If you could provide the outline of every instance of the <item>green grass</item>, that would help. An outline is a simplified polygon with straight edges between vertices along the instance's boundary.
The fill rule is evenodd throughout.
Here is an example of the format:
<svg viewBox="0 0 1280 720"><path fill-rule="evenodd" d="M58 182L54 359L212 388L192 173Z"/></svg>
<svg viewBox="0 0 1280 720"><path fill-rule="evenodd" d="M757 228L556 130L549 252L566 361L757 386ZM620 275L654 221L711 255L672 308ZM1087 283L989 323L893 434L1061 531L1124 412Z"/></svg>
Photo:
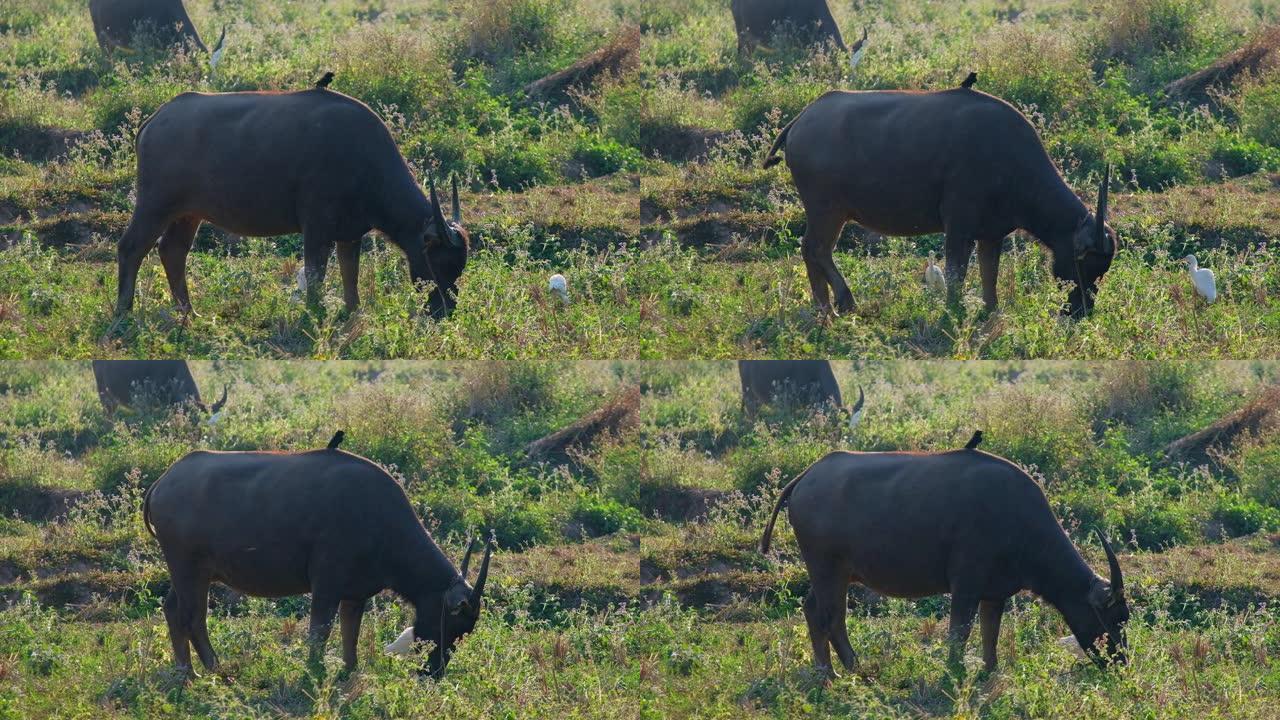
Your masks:
<svg viewBox="0 0 1280 720"><path fill-rule="evenodd" d="M845 394L866 388L866 414L852 434L834 412L767 406L753 423L742 416L734 366L715 362L328 363L225 361L192 364L204 395L229 382L229 403L213 426L187 410L102 413L87 362L0 362L0 717L397 717L443 714L453 717L1067 717L1083 706L1100 717L1271 717L1280 688L1280 485L1280 427L1274 417L1255 434L1231 439L1205 467L1166 462L1164 445L1209 425L1280 381L1280 366L1272 362L936 362L836 363ZM459 556L466 531L494 526L499 537L486 612L440 682L417 679L407 664L379 652L408 621L409 610L391 595L379 597L364 628L359 672L342 679L336 638L329 644L327 677L313 677L305 666L306 598L248 599L214 588L211 633L226 669L184 688L172 674L160 603L169 582L158 548L139 523L142 489L191 448L310 450L339 428L347 431L344 447L383 464L403 482L416 509L450 556ZM1066 632L1060 616L1031 596L1018 597L1007 621L997 674L981 676L976 639L969 648L969 679L946 676L946 598L898 601L855 590L849 628L861 669L824 688L809 669L808 644L799 604L809 585L789 525L782 521L770 558L754 550L778 486L831 448L936 450L958 447L977 427L986 430L984 447L1029 468L1090 563L1106 566L1089 530L1098 526L1118 540L1134 613L1131 664L1103 674L1055 645ZM522 448L636 385L642 392L634 423L551 462L531 462Z"/></svg>
<svg viewBox="0 0 1280 720"><path fill-rule="evenodd" d="M1000 0L968 0L948 5L892 0L869 5L833 4L846 36L871 26L867 57L851 77L845 59L781 42L774 52L739 61L730 15L721 3L618 0L506 0L463 6L432 0L220 4L193 0L190 10L206 39L227 22L230 45L215 78L193 53L173 57L156 47L116 60L99 52L81 4L19 0L0 9L0 259L0 358L65 358L136 356L330 358L681 358L811 356L971 358L1251 358L1280 352L1279 139L1274 119L1279 75L1243 79L1209 110L1165 105L1160 89L1170 80L1205 66L1280 16L1274 0L1148 0L1111 6L1079 0L1030 0L1015 24ZM462 175L464 213L478 247L461 284L459 309L444 322L427 319L400 254L380 240L368 240L360 281L364 309L353 319L341 313L336 270L326 284L326 312L319 317L292 300L300 237L235 242L213 227L202 231L188 268L197 317L184 324L175 317L157 257L143 266L138 307L120 333L108 338L115 291L114 246L133 211L134 129L152 110L181 90L301 89L332 68L335 88L367 102L386 119L410 163ZM1116 166L1114 219L1125 246L1105 281L1094 317L1075 323L1058 317L1064 290L1046 270L1046 253L1030 238L1010 239L1001 267L1001 312L983 315L974 271L960 313L924 292L921 270L941 237L869 243L848 228L836 260L854 288L857 311L832 320L815 316L798 250L804 216L786 169L760 170L759 162L778 129L808 102L830 88L951 87L973 69L981 87L1027 109L1069 182L1090 200L1104 162ZM633 22L644 29L638 71L600 83L565 104L530 103L523 84L566 66ZM1190 251L1217 273L1221 297L1211 308L1197 302L1179 259ZM557 271L568 277L571 305L550 303L545 278Z"/></svg>

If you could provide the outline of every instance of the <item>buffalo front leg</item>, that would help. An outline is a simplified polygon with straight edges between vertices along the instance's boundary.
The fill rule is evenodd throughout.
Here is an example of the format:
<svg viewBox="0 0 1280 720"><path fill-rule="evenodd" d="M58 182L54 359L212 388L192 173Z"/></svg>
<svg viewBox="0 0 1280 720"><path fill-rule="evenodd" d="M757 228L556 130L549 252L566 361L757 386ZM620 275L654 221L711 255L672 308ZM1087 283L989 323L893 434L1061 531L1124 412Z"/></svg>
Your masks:
<svg viewBox="0 0 1280 720"><path fill-rule="evenodd" d="M308 305L313 308L319 307L324 280L327 272L327 265L329 256L334 250L335 242L331 240L318 238L307 232L304 236L304 274L306 286L306 300Z"/></svg>
<svg viewBox="0 0 1280 720"><path fill-rule="evenodd" d="M834 264L833 251L844 222L843 218L832 213L817 211L807 212L807 228L801 244L802 253L811 287L813 301L821 309L830 311L831 305L828 287L835 290L837 309L842 311L852 309L852 296L845 281Z"/></svg>
<svg viewBox="0 0 1280 720"><path fill-rule="evenodd" d="M998 638L1002 617L1005 607L1005 600L982 600L979 606L979 616L981 627L984 667L986 671L991 672L997 668L997 654Z"/></svg>
<svg viewBox="0 0 1280 720"><path fill-rule="evenodd" d="M342 600L339 606L344 666L347 671L352 671L356 668L357 660L358 639L362 617L365 611L365 601Z"/></svg>
<svg viewBox="0 0 1280 720"><path fill-rule="evenodd" d="M948 302L954 305L959 303L968 270L973 243L965 237L956 236L949 232L945 241L946 273Z"/></svg>
<svg viewBox="0 0 1280 720"><path fill-rule="evenodd" d="M186 276L186 261L201 222L199 218L185 217L172 222L164 233L159 244L159 253L166 275L174 303L183 313L190 313L192 309Z"/></svg>
<svg viewBox="0 0 1280 720"><path fill-rule="evenodd" d="M118 245L118 273L116 317L122 317L132 310L133 306L138 272L144 259L168 224L168 220L146 209L137 209Z"/></svg>
<svg viewBox="0 0 1280 720"><path fill-rule="evenodd" d="M342 277L345 306L348 312L355 312L358 306L358 287L360 242L336 242L338 264Z"/></svg>
<svg viewBox="0 0 1280 720"><path fill-rule="evenodd" d="M981 276L984 304L987 311L995 311L998 305L997 296L997 284L999 273L999 264L1003 243L1003 238L994 240L980 240L977 244L979 268Z"/></svg>
<svg viewBox="0 0 1280 720"><path fill-rule="evenodd" d="M339 601L335 598L326 594L313 592L312 603L310 613L310 625L308 638L309 650L309 663L314 667L322 667L323 652L339 607Z"/></svg>

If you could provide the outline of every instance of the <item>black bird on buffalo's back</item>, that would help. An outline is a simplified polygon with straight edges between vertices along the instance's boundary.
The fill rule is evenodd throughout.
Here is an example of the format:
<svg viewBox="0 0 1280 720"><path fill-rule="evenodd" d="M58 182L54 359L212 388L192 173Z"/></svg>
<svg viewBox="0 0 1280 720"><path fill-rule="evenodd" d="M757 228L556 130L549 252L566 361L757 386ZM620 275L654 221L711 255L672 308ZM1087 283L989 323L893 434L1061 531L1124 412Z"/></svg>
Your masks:
<svg viewBox="0 0 1280 720"><path fill-rule="evenodd" d="M1064 309L1079 317L1092 309L1099 282L1110 267L1118 246L1115 231L1106 223L1110 170L1102 174L1095 215L1066 183L1030 121L1009 103L975 89L955 88L939 91L830 91L811 103L781 131L763 163L766 168L785 160L806 212L806 228L801 244L813 302L822 310L853 311L855 298L832 255L845 223L852 221L883 236L912 237L945 232L946 280L950 303L958 306L971 255L976 245L984 305L988 311L996 310L999 261L1005 238L1019 228L1028 232L1051 251L1053 276L1072 285Z"/></svg>
<svg viewBox="0 0 1280 720"><path fill-rule="evenodd" d="M328 71L315 83L315 87L319 89L327 88L331 83L335 76L332 71Z"/></svg>
<svg viewBox="0 0 1280 720"><path fill-rule="evenodd" d="M970 450L976 449L981 443L983 439L983 430L977 430L965 446L965 449Z"/></svg>
<svg viewBox="0 0 1280 720"><path fill-rule="evenodd" d="M332 450L337 449L344 439L345 434L343 430L338 430L327 445L327 449Z"/></svg>
<svg viewBox="0 0 1280 720"><path fill-rule="evenodd" d="M961 87L965 89L970 89L976 84L978 77L976 72L970 72L966 79L962 82Z"/></svg>

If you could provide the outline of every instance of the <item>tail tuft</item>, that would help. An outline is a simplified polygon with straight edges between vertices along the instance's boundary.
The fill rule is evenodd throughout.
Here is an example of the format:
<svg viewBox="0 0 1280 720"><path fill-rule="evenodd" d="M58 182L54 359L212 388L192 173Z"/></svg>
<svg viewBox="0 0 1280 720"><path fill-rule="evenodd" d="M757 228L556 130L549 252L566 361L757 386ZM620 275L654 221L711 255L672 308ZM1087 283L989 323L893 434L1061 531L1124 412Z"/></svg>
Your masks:
<svg viewBox="0 0 1280 720"><path fill-rule="evenodd" d="M763 164L763 168L767 169L772 167L778 164L782 161L782 158L776 155L771 155L765 159Z"/></svg>

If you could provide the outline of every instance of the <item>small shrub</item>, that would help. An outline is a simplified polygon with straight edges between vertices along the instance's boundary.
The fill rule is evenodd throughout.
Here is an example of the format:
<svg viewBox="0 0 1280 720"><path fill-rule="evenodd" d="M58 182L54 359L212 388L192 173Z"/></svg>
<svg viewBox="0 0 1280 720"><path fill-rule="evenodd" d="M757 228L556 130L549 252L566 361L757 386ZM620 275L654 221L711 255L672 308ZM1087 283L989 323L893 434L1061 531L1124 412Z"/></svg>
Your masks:
<svg viewBox="0 0 1280 720"><path fill-rule="evenodd" d="M571 520L581 525L586 534L592 537L610 534L623 530L637 529L643 522L643 518L637 509L622 504L615 499L596 496L584 496L579 499L571 514Z"/></svg>
<svg viewBox="0 0 1280 720"><path fill-rule="evenodd" d="M1247 136L1264 145L1274 148L1280 148L1280 71L1273 71L1259 80L1247 84L1241 91L1238 103L1242 129Z"/></svg>
<svg viewBox="0 0 1280 720"><path fill-rule="evenodd" d="M1263 505L1254 498L1233 494L1219 496L1212 510L1211 519L1220 524L1228 537L1237 537L1254 533L1260 530L1275 530L1280 528L1280 509Z"/></svg>

